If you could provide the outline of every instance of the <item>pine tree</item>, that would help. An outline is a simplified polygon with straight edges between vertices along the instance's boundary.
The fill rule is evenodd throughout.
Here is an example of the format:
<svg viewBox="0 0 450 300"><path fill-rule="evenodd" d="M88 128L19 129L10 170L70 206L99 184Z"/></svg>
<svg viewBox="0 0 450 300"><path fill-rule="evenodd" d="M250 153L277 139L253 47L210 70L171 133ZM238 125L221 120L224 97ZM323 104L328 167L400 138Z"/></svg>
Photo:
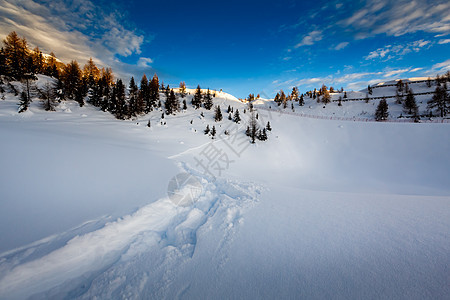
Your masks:
<svg viewBox="0 0 450 300"><path fill-rule="evenodd" d="M187 110L187 104L185 99L183 99L183 110Z"/></svg>
<svg viewBox="0 0 450 300"><path fill-rule="evenodd" d="M426 84L428 88L431 88L432 82L431 78L429 77L428 76L426 83Z"/></svg>
<svg viewBox="0 0 450 300"><path fill-rule="evenodd" d="M368 94L372 95L373 94L373 90L371 86L369 84L368 87Z"/></svg>
<svg viewBox="0 0 450 300"><path fill-rule="evenodd" d="M216 133L216 129L214 125L211 130L211 135L214 140Z"/></svg>
<svg viewBox="0 0 450 300"><path fill-rule="evenodd" d="M273 130L272 129L270 125L270 122L268 121L266 126L266 130L269 131Z"/></svg>
<svg viewBox="0 0 450 300"><path fill-rule="evenodd" d="M342 98L340 95L338 101L338 106L342 106Z"/></svg>
<svg viewBox="0 0 450 300"><path fill-rule="evenodd" d="M252 111L249 123L249 128L248 126L249 131L248 133L251 140L251 143L255 143L255 139L256 139L259 128L254 111Z"/></svg>
<svg viewBox="0 0 450 300"><path fill-rule="evenodd" d="M200 108L202 104L202 94L200 86L198 85L195 93L193 98L191 102L192 104L195 108L196 109Z"/></svg>
<svg viewBox="0 0 450 300"><path fill-rule="evenodd" d="M231 106L229 105L227 109L227 113L230 113L231 111Z"/></svg>
<svg viewBox="0 0 450 300"><path fill-rule="evenodd" d="M216 106L215 113L215 118L214 116L215 122L219 122L222 121L223 117L221 111L220 106Z"/></svg>
<svg viewBox="0 0 450 300"><path fill-rule="evenodd" d="M144 111L144 107L143 103L139 97L139 90L135 82L134 77L132 77L129 84L129 118L134 117L132 116L140 115Z"/></svg>
<svg viewBox="0 0 450 300"><path fill-rule="evenodd" d="M395 97L396 99L395 103L398 104L402 104L403 102L403 95L400 94L398 90L396 90L396 94Z"/></svg>
<svg viewBox="0 0 450 300"><path fill-rule="evenodd" d="M299 105L302 106L304 105L304 96L302 93L299 100Z"/></svg>
<svg viewBox="0 0 450 300"><path fill-rule="evenodd" d="M151 122L149 118L147 125L148 128L152 127L151 126Z"/></svg>
<svg viewBox="0 0 450 300"><path fill-rule="evenodd" d="M428 108L430 109L434 109L434 108L439 112L441 117L445 117L448 112L450 107L450 97L445 88L441 86L437 86L433 95L432 99L427 102L428 104Z"/></svg>
<svg viewBox="0 0 450 300"><path fill-rule="evenodd" d="M375 113L375 117L376 121L380 121L387 120L389 114L388 111L388 105L385 98L384 97L381 101L380 99L379 105L378 105Z"/></svg>
<svg viewBox="0 0 450 300"><path fill-rule="evenodd" d="M127 114L127 106L125 95L125 87L121 79L118 79L114 87L115 90L116 100L115 115L117 119L124 119Z"/></svg>
<svg viewBox="0 0 450 300"><path fill-rule="evenodd" d="M257 136L258 140L263 141L267 140L267 135L266 130L264 127L263 130L259 130L258 134Z"/></svg>
<svg viewBox="0 0 450 300"><path fill-rule="evenodd" d="M418 109L414 95L412 90L410 88L407 94L406 99L403 105L405 112L408 111L409 114L412 114L417 115L418 111Z"/></svg>
<svg viewBox="0 0 450 300"><path fill-rule="evenodd" d="M166 114L169 115L174 113L178 111L179 109L179 102L172 88L169 93L169 95L165 103Z"/></svg>
<svg viewBox="0 0 450 300"><path fill-rule="evenodd" d="M228 120L232 121L230 120L234 119L232 118L232 114L230 112L228 115Z"/></svg>
<svg viewBox="0 0 450 300"><path fill-rule="evenodd" d="M205 135L209 133L210 132L210 128L209 125L207 125L205 131L204 129L204 133Z"/></svg>
<svg viewBox="0 0 450 300"><path fill-rule="evenodd" d="M148 106L150 111L157 106L159 107L161 106L159 102L160 99L159 94L159 79L156 73L153 77L152 79L149 83L149 102Z"/></svg>
<svg viewBox="0 0 450 300"><path fill-rule="evenodd" d="M238 109L236 109L233 119L233 120L235 123L239 123L241 120Z"/></svg>
<svg viewBox="0 0 450 300"><path fill-rule="evenodd" d="M344 92L344 98L343 96L344 99L347 98L347 94L348 93Z"/></svg>
<svg viewBox="0 0 450 300"><path fill-rule="evenodd" d="M20 95L19 111L18 112L20 113L25 112L28 108L31 101L28 97L26 92L24 91L22 91Z"/></svg>
<svg viewBox="0 0 450 300"><path fill-rule="evenodd" d="M208 87L206 95L204 97L204 105L205 109L209 110L211 109L213 105L212 96Z"/></svg>

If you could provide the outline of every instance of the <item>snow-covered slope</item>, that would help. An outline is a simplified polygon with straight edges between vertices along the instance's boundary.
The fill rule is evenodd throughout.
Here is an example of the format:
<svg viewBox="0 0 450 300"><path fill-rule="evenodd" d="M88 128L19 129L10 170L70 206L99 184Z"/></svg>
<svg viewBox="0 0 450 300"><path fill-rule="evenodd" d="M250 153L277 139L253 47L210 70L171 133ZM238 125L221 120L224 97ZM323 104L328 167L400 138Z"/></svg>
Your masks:
<svg viewBox="0 0 450 300"><path fill-rule="evenodd" d="M325 105L308 96L304 96L305 106L300 106L296 101L292 110L292 101L288 101L286 109L267 99L260 99L253 101L256 107L268 108L281 113L288 113L306 117L318 117L331 119L348 120L373 121L375 118L375 112L378 104L382 97L386 97L389 108L389 116L387 121L394 122L413 122L414 120L408 112L404 110L402 103L397 103L395 98L397 87L395 86L398 81L391 81L387 82L381 82L372 86L372 94L369 94L367 89L359 91L350 91L331 93L331 103ZM433 79L430 87L427 86L426 78L419 77L417 78L403 79L402 82L407 84L415 96L416 103L418 107L418 113L422 118L422 122L442 122L442 118L436 118L437 114L436 111L432 111L433 117L429 118L430 110L427 106L427 102L431 99L436 88L436 84ZM403 90L402 96L404 102L407 93ZM341 102L342 106L339 106L338 98L342 98ZM365 101L366 96L369 96L369 102ZM448 117L443 121L448 123Z"/></svg>
<svg viewBox="0 0 450 300"><path fill-rule="evenodd" d="M8 93L0 102L0 196L2 208L0 212L0 299L47 298L104 299L197 298L423 298L444 299L450 292L448 281L450 241L450 188L448 181L450 162L450 124L378 123L352 122L306 118L264 110L258 110L258 120L264 125L269 121L273 129L267 141L250 144L244 133L249 113L244 113L245 105L231 97L215 98L214 103L221 106L225 120L215 123L212 111L189 109L174 116L165 116L161 126L161 112L155 111L136 120L120 121L90 105L80 108L75 102L65 101L59 105L56 112L44 112L35 100L29 112L17 114L17 98ZM166 193L170 181L177 174L189 175L199 184L200 191L192 206L177 206ZM240 125L227 120L227 105L240 110L243 121ZM219 137L213 140L202 132L206 125L216 126ZM336 103L309 108L307 103L304 108L317 112L327 111ZM257 105L272 105L270 101L261 101Z"/></svg>

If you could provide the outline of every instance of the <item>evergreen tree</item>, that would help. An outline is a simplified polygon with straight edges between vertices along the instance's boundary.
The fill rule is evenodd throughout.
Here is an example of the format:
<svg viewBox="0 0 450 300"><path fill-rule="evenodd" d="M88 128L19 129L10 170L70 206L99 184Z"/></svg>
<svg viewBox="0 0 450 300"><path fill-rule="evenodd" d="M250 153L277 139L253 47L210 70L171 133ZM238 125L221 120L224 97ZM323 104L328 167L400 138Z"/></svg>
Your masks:
<svg viewBox="0 0 450 300"><path fill-rule="evenodd" d="M395 96L396 100L395 103L398 104L402 104L403 102L403 96L398 92L400 91L396 90L396 94Z"/></svg>
<svg viewBox="0 0 450 300"><path fill-rule="evenodd" d="M232 118L232 114L230 112L228 115L228 120L232 121L230 120L234 119Z"/></svg>
<svg viewBox="0 0 450 300"><path fill-rule="evenodd" d="M214 125L211 130L211 135L214 140L216 133L216 129Z"/></svg>
<svg viewBox="0 0 450 300"><path fill-rule="evenodd" d="M376 121L380 121L387 120L389 114L388 111L388 105L385 98L384 97L381 101L380 99L379 105L378 105L375 113L375 117Z"/></svg>
<svg viewBox="0 0 450 300"><path fill-rule="evenodd" d="M139 90L135 82L134 77L132 77L129 84L129 115L128 117L130 118L134 116L142 114L143 110L145 109L144 104L139 97Z"/></svg>
<svg viewBox="0 0 450 300"><path fill-rule="evenodd" d="M429 77L428 76L426 83L426 84L428 88L431 88L432 82L431 78Z"/></svg>
<svg viewBox="0 0 450 300"><path fill-rule="evenodd" d="M127 115L127 106L125 92L125 87L121 79L118 79L114 87L116 99L115 115L117 119L119 119L124 120Z"/></svg>
<svg viewBox="0 0 450 300"><path fill-rule="evenodd" d="M195 93L193 98L191 102L192 104L195 108L196 109L200 108L202 104L202 94L200 86L198 85Z"/></svg>
<svg viewBox="0 0 450 300"><path fill-rule="evenodd" d="M165 103L166 114L169 115L174 113L179 110L179 102L173 90L172 88L167 99Z"/></svg>
<svg viewBox="0 0 450 300"><path fill-rule="evenodd" d="M141 104L144 111L146 113L150 112L151 105L150 102L150 89L149 85L148 80L145 74L144 73L141 79L138 95L138 103L140 103Z"/></svg>
<svg viewBox="0 0 450 300"><path fill-rule="evenodd" d="M342 106L342 98L340 95L338 101L338 106Z"/></svg>
<svg viewBox="0 0 450 300"><path fill-rule="evenodd" d="M255 114L254 110L253 112L252 110L251 115L248 128L248 136L250 137L251 143L255 143L255 139L256 139L259 128Z"/></svg>
<svg viewBox="0 0 450 300"><path fill-rule="evenodd" d="M406 99L403 105L405 112L408 111L409 114L412 114L417 115L418 111L418 109L414 95L412 90L410 88L407 94Z"/></svg>
<svg viewBox="0 0 450 300"><path fill-rule="evenodd" d="M149 87L150 101L149 106L151 109L157 106L158 104L159 108L161 106L159 103L160 98L159 97L159 79L156 73L154 75L150 83L149 82Z"/></svg>
<svg viewBox="0 0 450 300"><path fill-rule="evenodd" d="M93 105L94 106L99 107L101 103L102 95L102 91L101 87L97 82L91 89L89 95L89 103Z"/></svg>
<svg viewBox="0 0 450 300"><path fill-rule="evenodd" d="M222 121L223 117L221 111L220 106L216 106L215 113L215 118L214 116L215 122L217 122Z"/></svg>
<svg viewBox="0 0 450 300"><path fill-rule="evenodd" d="M348 93L344 92L344 98L343 96L344 99L347 98L347 94Z"/></svg>
<svg viewBox="0 0 450 300"><path fill-rule="evenodd" d="M187 110L187 104L185 99L183 99L183 110Z"/></svg>
<svg viewBox="0 0 450 300"><path fill-rule="evenodd" d="M204 133L205 135L209 133L210 132L210 128L209 125L207 125L205 131L204 129Z"/></svg>
<svg viewBox="0 0 450 300"><path fill-rule="evenodd" d="M270 125L270 122L268 121L266 126L266 130L269 131L273 130L272 129Z"/></svg>
<svg viewBox="0 0 450 300"><path fill-rule="evenodd" d="M450 97L445 88L441 86L437 86L433 95L432 99L427 102L428 104L428 108L431 109L435 109L440 113L440 117L444 117L448 113L450 106Z"/></svg>
<svg viewBox="0 0 450 300"><path fill-rule="evenodd" d="M368 94L372 95L373 94L373 90L371 86L369 84L368 87Z"/></svg>
<svg viewBox="0 0 450 300"><path fill-rule="evenodd" d="M227 109L227 113L230 113L231 111L231 106L229 105Z"/></svg>
<svg viewBox="0 0 450 300"><path fill-rule="evenodd" d="M241 120L240 116L239 111L237 108L234 114L233 120L235 123L239 123Z"/></svg>
<svg viewBox="0 0 450 300"><path fill-rule="evenodd" d="M299 100L299 105L302 106L304 105L304 96L302 93Z"/></svg>
<svg viewBox="0 0 450 300"><path fill-rule="evenodd" d="M258 134L257 136L258 140L262 141L266 141L267 139L267 135L266 130L264 127L263 130L259 130Z"/></svg>
<svg viewBox="0 0 450 300"><path fill-rule="evenodd" d="M212 96L208 87L206 95L204 97L204 105L205 109L209 110L211 109L213 105Z"/></svg>
<svg viewBox="0 0 450 300"><path fill-rule="evenodd" d="M25 91L22 91L20 95L19 111L18 112L20 113L25 112L28 108L31 101L31 99L30 99Z"/></svg>

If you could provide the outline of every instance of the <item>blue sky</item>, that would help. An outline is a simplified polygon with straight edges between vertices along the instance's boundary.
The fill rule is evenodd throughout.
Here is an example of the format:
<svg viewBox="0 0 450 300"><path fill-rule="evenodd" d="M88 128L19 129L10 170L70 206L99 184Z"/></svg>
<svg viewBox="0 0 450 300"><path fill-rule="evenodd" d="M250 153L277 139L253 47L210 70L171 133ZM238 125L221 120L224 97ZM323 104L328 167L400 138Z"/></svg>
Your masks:
<svg viewBox="0 0 450 300"><path fill-rule="evenodd" d="M26 37L31 45L39 45L43 51L52 51L65 62L76 59L82 64L91 56L100 65L111 66L118 76L127 79L132 75L139 79L145 73L150 76L156 72L163 81L173 86L184 80L189 87L201 86L224 90L242 98L253 92L272 97L279 89L290 90L295 84L302 92L323 85L356 90L375 82L409 77L441 74L450 69L450 4L446 1L375 0L353 1L248 1L158 1L24 0L0 0L0 34L2 38L13 30Z"/></svg>

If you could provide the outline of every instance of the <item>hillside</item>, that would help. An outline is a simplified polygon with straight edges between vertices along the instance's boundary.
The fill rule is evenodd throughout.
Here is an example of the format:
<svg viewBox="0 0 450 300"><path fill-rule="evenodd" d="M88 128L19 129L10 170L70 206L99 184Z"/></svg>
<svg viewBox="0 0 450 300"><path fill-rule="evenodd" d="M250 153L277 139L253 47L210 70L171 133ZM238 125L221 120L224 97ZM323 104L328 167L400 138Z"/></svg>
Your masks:
<svg viewBox="0 0 450 300"><path fill-rule="evenodd" d="M403 102L399 103L396 97L398 79L397 81L383 82L372 85L372 94L366 89L359 91L346 91L330 93L331 99L331 103L327 104L319 103L311 97L304 96L305 104L301 107L298 102L292 101L287 101L287 107L279 106L270 99L257 99L254 103L256 107L274 110L278 112L307 117L315 117L339 120L344 120L373 121L375 118L375 112L378 104L384 96L389 106L389 116L387 121L394 122L413 122L415 118L404 109L403 104L406 100L407 92L403 89L399 94ZM448 122L448 116L443 120L435 110L430 110L427 103L433 97L437 84L433 79L429 87L427 84L427 78L401 79L404 84L408 84L408 88L413 92L418 109L418 114L421 118L421 122ZM339 106L339 99L341 99L341 106ZM366 101L366 95L370 101Z"/></svg>
<svg viewBox="0 0 450 300"><path fill-rule="evenodd" d="M448 277L450 242L450 189L448 182L450 163L449 125L441 123L354 122L308 118L276 112L279 108L272 100L255 101L260 127L270 122L272 128L267 141L251 144L245 132L249 117L248 105L227 94L217 92L213 103L220 106L224 117L221 122L214 122L214 110L194 109L190 103L193 94L187 95L188 110L163 116L159 109L130 120L117 120L113 115L87 103L82 107L75 101L67 100L57 104L55 112L45 112L35 97L27 112L17 113L18 97L6 90L4 100L0 100L0 198L2 202L0 213L0 299L48 298L99 299L202 298L391 298L400 299L423 298L444 299L450 292ZM325 105L307 99L304 106L295 105L295 113L319 116L361 117L373 120L376 100L344 102L341 107L334 102ZM171 196L171 183L179 174L192 178L197 191L176 181L182 195L187 188L193 204L186 206L177 205ZM241 113L242 122L238 124L227 119L227 106ZM373 97L395 94L395 87L373 88ZM401 113L401 106L388 101L392 120ZM202 132L207 125L218 129L215 140ZM417 101L423 111L429 96L417 96ZM425 86L410 84L415 92L426 91ZM347 92L349 99L366 94L362 92ZM51 78L39 76L38 87Z"/></svg>

